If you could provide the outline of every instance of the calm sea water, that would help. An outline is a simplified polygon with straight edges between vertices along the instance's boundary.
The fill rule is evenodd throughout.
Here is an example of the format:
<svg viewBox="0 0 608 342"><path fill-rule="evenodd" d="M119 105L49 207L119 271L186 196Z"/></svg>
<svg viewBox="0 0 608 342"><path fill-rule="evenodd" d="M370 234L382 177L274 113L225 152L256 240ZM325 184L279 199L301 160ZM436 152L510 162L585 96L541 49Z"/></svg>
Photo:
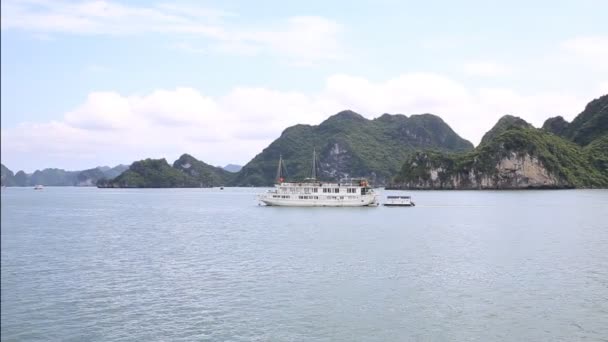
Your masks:
<svg viewBox="0 0 608 342"><path fill-rule="evenodd" d="M93 188L48 188L42 191L20 188L3 189L1 197L1 341L409 341L547 341L608 340L608 190L410 192L418 206L411 208L288 208L258 207L254 194L262 189L101 190Z"/></svg>

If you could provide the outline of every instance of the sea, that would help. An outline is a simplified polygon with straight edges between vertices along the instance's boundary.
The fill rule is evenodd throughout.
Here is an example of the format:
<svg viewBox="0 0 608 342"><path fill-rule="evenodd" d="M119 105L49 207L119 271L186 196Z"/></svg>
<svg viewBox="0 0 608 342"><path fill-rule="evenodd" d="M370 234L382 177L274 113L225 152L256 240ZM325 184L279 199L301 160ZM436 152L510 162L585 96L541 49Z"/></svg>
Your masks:
<svg viewBox="0 0 608 342"><path fill-rule="evenodd" d="M65 187L47 187L39 192L29 188L4 188L1 193L1 341L608 341L608 190L491 191L380 191L381 198L389 194L410 194L417 206L404 208L291 208L259 206L256 197L262 188L188 189L108 189Z"/></svg>

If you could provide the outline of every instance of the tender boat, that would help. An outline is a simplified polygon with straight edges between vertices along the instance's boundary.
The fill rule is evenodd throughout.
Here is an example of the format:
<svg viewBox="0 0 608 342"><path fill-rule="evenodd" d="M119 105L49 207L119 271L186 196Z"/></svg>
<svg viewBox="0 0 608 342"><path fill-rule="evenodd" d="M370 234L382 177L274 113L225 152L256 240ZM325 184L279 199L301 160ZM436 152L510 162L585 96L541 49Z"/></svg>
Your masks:
<svg viewBox="0 0 608 342"><path fill-rule="evenodd" d="M36 185L34 188L34 190L43 190L44 188L44 186L42 185Z"/></svg>
<svg viewBox="0 0 608 342"><path fill-rule="evenodd" d="M410 196L387 196L386 201L383 205L386 206L400 206L404 207L415 206L415 203L412 201Z"/></svg>
<svg viewBox="0 0 608 342"><path fill-rule="evenodd" d="M268 206L313 207L346 207L379 206L377 196L366 180L361 178L356 178L343 180L338 183L326 182L320 181L316 179L316 155L313 149L312 177L300 182L285 182L282 175L284 166L281 155L279 159L279 164L277 172L277 182L274 188L265 193L259 195L258 200Z"/></svg>

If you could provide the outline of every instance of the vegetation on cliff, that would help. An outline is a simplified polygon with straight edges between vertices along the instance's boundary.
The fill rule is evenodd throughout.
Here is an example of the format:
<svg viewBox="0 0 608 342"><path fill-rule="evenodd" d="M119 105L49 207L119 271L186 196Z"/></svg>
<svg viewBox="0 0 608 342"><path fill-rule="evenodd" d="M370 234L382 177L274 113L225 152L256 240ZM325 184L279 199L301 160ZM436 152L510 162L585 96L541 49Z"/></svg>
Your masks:
<svg viewBox="0 0 608 342"><path fill-rule="evenodd" d="M212 166L200 161L188 154L183 154L172 166L164 159L147 159L135 162L124 172L117 177L111 180L103 179L97 182L98 187L127 188L168 188L191 187L210 187L222 185L229 181L232 174L220 168Z"/></svg>
<svg viewBox="0 0 608 342"><path fill-rule="evenodd" d="M562 137L566 136L569 123L561 116L556 116L558 117L553 117L546 120L541 128L546 131Z"/></svg>
<svg viewBox="0 0 608 342"><path fill-rule="evenodd" d="M485 135L480 144L474 151L463 153L443 153L439 151L420 151L412 155L404 164L394 179L394 186L405 188L434 188L443 189L548 187L569 188L608 187L608 128L606 124L608 117L608 97L604 96L591 102L582 113L569 124L560 117L547 120L541 129L537 129L520 118L506 115Z"/></svg>
<svg viewBox="0 0 608 342"><path fill-rule="evenodd" d="M174 168L164 159L147 159L134 162L127 170L117 177L111 180L101 180L96 184L100 187L140 188L159 188L182 187L197 187L199 186L196 180Z"/></svg>
<svg viewBox="0 0 608 342"><path fill-rule="evenodd" d="M524 120L518 117L510 115L505 115L500 118L498 122L494 125L492 129L483 135L480 144L488 143L497 137L504 132L512 128L533 128L533 126Z"/></svg>
<svg viewBox="0 0 608 342"><path fill-rule="evenodd" d="M431 148L443 151L465 151L473 149L473 145L460 137L439 117L429 114L407 116L385 114L373 120L369 120L352 111L343 111L329 118L317 126L305 125L298 125L287 128L278 139L273 142L245 166L236 176L231 184L242 186L261 186L273 184L279 155L283 156L288 173L288 179L300 179L310 176L313 148L318 153L318 166L317 175L319 179L335 180L345 177L367 177L379 184L387 182L399 169L404 160L417 149Z"/></svg>
<svg viewBox="0 0 608 342"><path fill-rule="evenodd" d="M608 95L604 95L588 103L586 107L571 123L567 123L563 118L559 117L549 118L543 125L543 129L562 137L584 146L601 137L608 134Z"/></svg>
<svg viewBox="0 0 608 342"><path fill-rule="evenodd" d="M523 179L522 187L608 187L608 174L602 171L601 164L606 165L607 161L605 154L602 158L598 152L603 146L595 145L591 148L584 148L555 135L533 128L512 127L469 153L449 154L431 151L416 153L404 164L400 172L395 178L395 183L410 187L428 187L415 184L429 184L429 188L500 188L519 180L505 179L505 170L498 167L502 160L516 158L538 160L542 166L554 180L547 184L533 185L527 180ZM430 182L434 172L436 173L437 182Z"/></svg>
<svg viewBox="0 0 608 342"><path fill-rule="evenodd" d="M234 176L234 174L219 167L212 166L197 159L188 154L184 154L172 164L174 168L193 178L198 182L199 186L206 187L212 187L227 184Z"/></svg>
<svg viewBox="0 0 608 342"><path fill-rule="evenodd" d="M608 134L596 139L586 146L584 147L583 152L588 161L592 164L591 165L601 172L604 177L608 177Z"/></svg>

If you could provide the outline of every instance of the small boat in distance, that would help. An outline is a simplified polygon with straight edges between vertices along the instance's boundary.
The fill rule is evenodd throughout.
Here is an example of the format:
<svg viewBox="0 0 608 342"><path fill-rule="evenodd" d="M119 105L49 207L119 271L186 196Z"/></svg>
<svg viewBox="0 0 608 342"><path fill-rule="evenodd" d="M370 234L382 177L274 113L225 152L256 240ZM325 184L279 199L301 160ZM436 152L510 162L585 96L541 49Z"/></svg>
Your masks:
<svg viewBox="0 0 608 342"><path fill-rule="evenodd" d="M387 196L386 201L383 205L386 206L400 206L404 207L415 206L415 203L412 201L410 196Z"/></svg>
<svg viewBox="0 0 608 342"><path fill-rule="evenodd" d="M44 186L42 185L36 185L34 188L34 190L43 190L44 188Z"/></svg>
<svg viewBox="0 0 608 342"><path fill-rule="evenodd" d="M268 206L309 207L351 207L374 206L378 206L377 196L366 180L361 178L354 178L342 180L338 183L320 181L316 179L316 154L313 149L312 173L311 178L307 178L302 181L294 182L284 182L283 173L284 166L281 155L279 158L279 164L277 172L276 183L274 189L268 191L258 196L259 201Z"/></svg>

